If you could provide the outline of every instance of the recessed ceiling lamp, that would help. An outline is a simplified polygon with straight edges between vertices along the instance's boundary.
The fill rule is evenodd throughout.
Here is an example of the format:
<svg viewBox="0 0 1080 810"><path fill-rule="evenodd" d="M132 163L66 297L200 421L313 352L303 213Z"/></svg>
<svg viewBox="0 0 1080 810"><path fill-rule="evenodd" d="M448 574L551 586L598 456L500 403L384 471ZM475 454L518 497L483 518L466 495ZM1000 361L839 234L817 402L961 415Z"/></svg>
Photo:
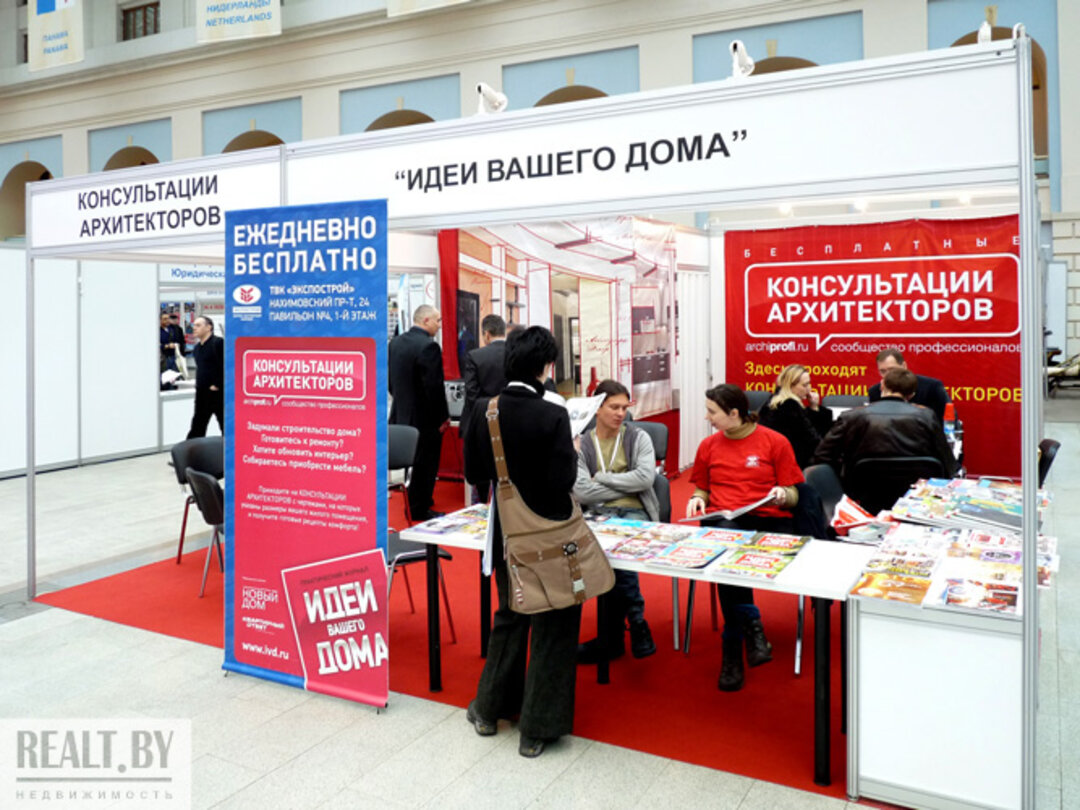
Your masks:
<svg viewBox="0 0 1080 810"><path fill-rule="evenodd" d="M864 198L857 198L853 201L852 205L855 210L861 213L866 211L869 206L869 201Z"/></svg>
<svg viewBox="0 0 1080 810"><path fill-rule="evenodd" d="M960 193L957 198L960 204L965 205L970 205L972 202L972 196L968 193Z"/></svg>
<svg viewBox="0 0 1080 810"><path fill-rule="evenodd" d="M786 202L779 204L778 209L780 213L785 216L790 216L793 212L793 206L789 203Z"/></svg>

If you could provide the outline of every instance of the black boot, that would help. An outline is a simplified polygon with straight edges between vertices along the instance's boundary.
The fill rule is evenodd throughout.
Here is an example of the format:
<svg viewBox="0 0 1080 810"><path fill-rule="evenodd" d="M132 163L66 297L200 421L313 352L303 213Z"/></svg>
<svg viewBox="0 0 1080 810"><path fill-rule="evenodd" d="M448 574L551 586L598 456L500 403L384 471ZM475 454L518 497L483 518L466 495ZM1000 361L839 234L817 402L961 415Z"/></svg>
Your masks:
<svg viewBox="0 0 1080 810"><path fill-rule="evenodd" d="M606 643L599 637L578 645L577 650L577 663L584 665L598 664L602 660L614 660L625 655L625 643L621 638L617 641Z"/></svg>
<svg viewBox="0 0 1080 810"><path fill-rule="evenodd" d="M722 665L718 681L718 688L722 691L737 691L742 688L744 681L744 673L742 639L736 638L734 639L724 639L723 644L723 654Z"/></svg>
<svg viewBox="0 0 1080 810"><path fill-rule="evenodd" d="M768 662L772 660L772 646L765 637L762 624L760 618L753 618L743 620L743 633L745 641L747 662L750 667L755 667Z"/></svg>
<svg viewBox="0 0 1080 810"><path fill-rule="evenodd" d="M642 618L641 620L630 622L629 626L629 630L631 641L631 650L633 657L638 659L650 656L656 652L656 646L651 634L648 623Z"/></svg>

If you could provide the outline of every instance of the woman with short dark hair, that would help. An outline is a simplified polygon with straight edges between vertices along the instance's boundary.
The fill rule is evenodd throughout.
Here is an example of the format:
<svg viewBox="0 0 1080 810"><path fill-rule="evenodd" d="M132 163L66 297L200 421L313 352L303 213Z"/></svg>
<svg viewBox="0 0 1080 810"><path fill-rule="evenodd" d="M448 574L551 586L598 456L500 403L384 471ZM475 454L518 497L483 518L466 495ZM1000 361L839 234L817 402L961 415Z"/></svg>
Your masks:
<svg viewBox="0 0 1080 810"><path fill-rule="evenodd" d="M755 415L750 414L746 393L735 385L721 384L706 392L707 421L718 431L705 439L698 448L691 479L696 489L687 506L687 518L713 510L734 510L769 496L769 502L733 520L702 521L703 525L791 534L794 530L793 509L799 500L795 485L804 482L789 441L775 431L757 424ZM744 586L718 585L724 621L722 665L717 687L724 691L740 690L744 682L743 647L745 642L747 663L752 667L771 661L771 644L765 639L760 613L754 602L752 589Z"/></svg>
<svg viewBox="0 0 1080 810"><path fill-rule="evenodd" d="M494 516L493 566L499 600L489 640L488 653L474 699L467 710L467 718L481 736L496 734L498 719L519 715L519 753L527 758L541 755L546 744L572 731L576 674L575 661L581 616L580 605L526 616L512 611L509 606L510 590L504 556L502 532L496 509ZM577 457L571 438L567 409L542 399L548 369L557 357L557 346L550 330L535 326L511 331L506 342L505 370L508 382L498 398L498 416L508 474L530 510L550 520L567 520L574 510L571 492L576 477ZM470 482L498 480L486 414L489 400L481 397L469 413L465 437L465 475Z"/></svg>

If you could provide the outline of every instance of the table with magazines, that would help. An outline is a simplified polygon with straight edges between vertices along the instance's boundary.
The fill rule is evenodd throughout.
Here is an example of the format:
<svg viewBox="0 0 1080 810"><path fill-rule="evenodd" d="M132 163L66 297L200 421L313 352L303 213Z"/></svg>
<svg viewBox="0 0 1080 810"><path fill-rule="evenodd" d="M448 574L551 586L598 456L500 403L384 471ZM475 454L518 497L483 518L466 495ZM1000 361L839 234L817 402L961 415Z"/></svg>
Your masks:
<svg viewBox="0 0 1080 810"><path fill-rule="evenodd" d="M1021 786L1021 751L1023 648L1021 617L1026 606L1038 607L1038 592L1050 587L1059 563L1057 538L1040 534L1035 542L1038 591L1030 595L1023 592L1022 491L1018 483L993 478L921 479L888 511L850 532L873 546L874 552L852 590L848 605L851 637L848 754L848 794L909 806L1021 807ZM897 711L899 705L916 710L914 733L898 732L904 723ZM1050 497L1038 492L1039 524Z"/></svg>
<svg viewBox="0 0 1080 810"><path fill-rule="evenodd" d="M811 598L816 612L814 648L814 781L820 785L830 785L830 681L831 669L830 622L821 618L829 616L833 601L844 601L875 549L871 546L768 533L606 518L589 522L614 568L710 583L741 585ZM487 531L487 506L478 504L401 531L402 539L427 543L429 686L432 691L441 690L441 657L439 619L437 550L439 546L484 551ZM598 667L598 678L604 683L606 664ZM490 615L481 617L490 623Z"/></svg>

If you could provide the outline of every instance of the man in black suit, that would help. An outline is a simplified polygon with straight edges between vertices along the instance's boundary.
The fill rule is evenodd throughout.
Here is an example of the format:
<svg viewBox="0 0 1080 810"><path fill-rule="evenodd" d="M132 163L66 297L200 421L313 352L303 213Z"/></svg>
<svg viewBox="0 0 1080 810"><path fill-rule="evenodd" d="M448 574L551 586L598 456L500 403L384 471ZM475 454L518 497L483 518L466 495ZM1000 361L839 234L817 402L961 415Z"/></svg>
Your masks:
<svg viewBox="0 0 1080 810"><path fill-rule="evenodd" d="M449 414L445 391L441 348L433 339L441 327L441 314L432 306L422 305L414 311L412 328L394 338L389 345L388 380L390 393L393 399L390 415L390 423L415 426L420 432L408 494L410 510L413 520L422 521L432 516L433 491L438 469L443 433L449 424Z"/></svg>
<svg viewBox="0 0 1080 810"><path fill-rule="evenodd" d="M468 411L479 397L490 397L499 394L505 386L506 380L504 367L506 323L499 315L490 314L483 319L481 325L483 346L469 352L466 357L463 375L465 395L461 424L466 424Z"/></svg>
<svg viewBox="0 0 1080 810"><path fill-rule="evenodd" d="M463 372L465 395L461 419L462 431L464 436L464 428L469 422L469 413L478 398L498 395L506 385L506 378L504 369L506 324L502 317L491 313L482 320L481 325L483 346L469 352L466 357ZM476 484L477 500L486 501L490 490L491 481L481 481Z"/></svg>
<svg viewBox="0 0 1080 810"><path fill-rule="evenodd" d="M925 406L933 411L940 423L944 425L944 416L945 406L951 401L942 382L936 378L915 375L917 383L915 394L909 399L912 403ZM887 348L878 354L876 360L879 373L883 378L889 370L896 368L908 369L902 354L897 348ZM882 386L878 382L869 388L868 399L872 403L882 399Z"/></svg>
<svg viewBox="0 0 1080 810"><path fill-rule="evenodd" d="M193 350L196 368L195 409L187 439L204 437L211 416L215 417L224 436L224 340L214 334L214 324L208 316L200 316L193 321L193 333L198 341Z"/></svg>
<svg viewBox="0 0 1080 810"><path fill-rule="evenodd" d="M941 461L945 476L952 477L956 468L956 461L939 422L928 408L911 402L917 386L915 375L907 369L892 368L882 378L880 399L866 406L845 411L821 441L813 457L813 464L828 463L839 472L846 493L873 492L874 481L860 480L854 476L855 463L864 458L930 456ZM871 509L887 508L875 504Z"/></svg>

